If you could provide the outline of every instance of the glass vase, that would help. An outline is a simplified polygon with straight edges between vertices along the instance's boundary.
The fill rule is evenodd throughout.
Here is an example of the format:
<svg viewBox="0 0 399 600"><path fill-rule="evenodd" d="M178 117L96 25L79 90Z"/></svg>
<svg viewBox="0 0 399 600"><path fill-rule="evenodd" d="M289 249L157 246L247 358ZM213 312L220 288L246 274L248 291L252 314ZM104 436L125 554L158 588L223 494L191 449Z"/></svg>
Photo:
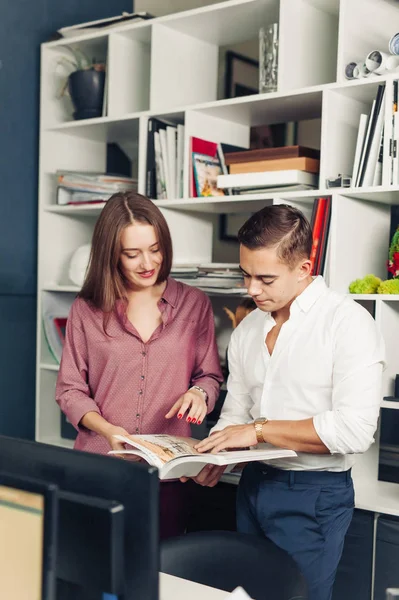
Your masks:
<svg viewBox="0 0 399 600"><path fill-rule="evenodd" d="M278 23L273 23L260 29L259 34L259 93L273 92L277 91L278 65Z"/></svg>

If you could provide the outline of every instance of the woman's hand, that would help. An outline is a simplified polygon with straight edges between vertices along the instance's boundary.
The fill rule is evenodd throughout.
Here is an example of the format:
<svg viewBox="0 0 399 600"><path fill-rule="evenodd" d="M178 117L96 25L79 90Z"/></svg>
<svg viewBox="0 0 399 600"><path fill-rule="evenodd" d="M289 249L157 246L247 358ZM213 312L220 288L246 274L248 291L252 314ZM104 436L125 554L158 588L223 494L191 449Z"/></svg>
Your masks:
<svg viewBox="0 0 399 600"><path fill-rule="evenodd" d="M177 419L182 419L187 411L186 421L195 424L200 425L204 419L207 413L207 405L203 393L198 390L189 390L181 396L165 416L166 419L170 419L177 414Z"/></svg>
<svg viewBox="0 0 399 600"><path fill-rule="evenodd" d="M124 428L110 424L106 428L103 435L113 450L116 451L125 450L125 446L123 442L121 442L112 436L117 435L129 436L129 434Z"/></svg>

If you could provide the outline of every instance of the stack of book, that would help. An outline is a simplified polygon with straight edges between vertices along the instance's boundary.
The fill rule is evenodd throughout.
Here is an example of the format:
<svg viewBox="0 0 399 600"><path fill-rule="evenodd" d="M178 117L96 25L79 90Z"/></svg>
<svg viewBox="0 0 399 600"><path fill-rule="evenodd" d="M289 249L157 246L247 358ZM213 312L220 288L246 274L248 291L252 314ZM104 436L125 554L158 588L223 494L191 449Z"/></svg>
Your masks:
<svg viewBox="0 0 399 600"><path fill-rule="evenodd" d="M397 82L392 82L387 82L388 90L391 95L391 102L392 110L386 111L384 98L385 90L385 84L380 84L375 98L372 103L370 114L361 114L360 116L357 140L352 175L352 187L377 186L383 184L383 168L384 172L384 183L388 185L394 181L398 182L398 168L396 154L396 148L393 143L398 130L395 116L397 108ZM389 160L383 166L384 132L386 132L389 144ZM396 83L396 101L395 98L395 83Z"/></svg>
<svg viewBox="0 0 399 600"><path fill-rule="evenodd" d="M71 171L65 171L61 170L56 172L57 184L57 204L62 205L76 205L96 203L105 203L114 193L132 190L137 191L137 180L130 178L117 175L112 175L100 173L95 173Z"/></svg>
<svg viewBox="0 0 399 600"><path fill-rule="evenodd" d="M299 146L287 146L275 148L265 148L238 152L226 153L224 157L225 164L230 173L222 175L217 178L217 187L223 189L231 189L235 193L257 193L274 191L293 190L315 188L318 184L318 176L320 161L320 150Z"/></svg>
<svg viewBox="0 0 399 600"><path fill-rule="evenodd" d="M184 125L171 123L154 118L149 118L148 122L147 143L146 178L146 195L152 199L171 199L183 197L183 160L184 138Z"/></svg>
<svg viewBox="0 0 399 600"><path fill-rule="evenodd" d="M171 275L176 279L190 285L197 287L210 294L225 294L244 295L248 292L244 286L243 277L237 264L217 264L215 263L207 265L176 265L172 267Z"/></svg>

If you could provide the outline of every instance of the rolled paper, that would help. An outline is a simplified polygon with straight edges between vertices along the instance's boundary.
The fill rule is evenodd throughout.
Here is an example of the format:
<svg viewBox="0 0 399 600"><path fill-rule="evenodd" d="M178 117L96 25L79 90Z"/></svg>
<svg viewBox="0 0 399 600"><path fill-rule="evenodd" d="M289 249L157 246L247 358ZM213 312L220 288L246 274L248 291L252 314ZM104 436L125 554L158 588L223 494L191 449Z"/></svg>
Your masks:
<svg viewBox="0 0 399 600"><path fill-rule="evenodd" d="M348 79L354 79L354 70L356 66L356 63L354 62L350 62L352 63L347 64L345 68L345 77Z"/></svg>
<svg viewBox="0 0 399 600"><path fill-rule="evenodd" d="M358 63L357 63L353 71L353 74L354 78L362 78L367 77L370 73L369 69L366 66L364 62L360 62Z"/></svg>
<svg viewBox="0 0 399 600"><path fill-rule="evenodd" d="M390 55L392 56L388 56L386 63L386 69L387 71L391 71L397 69L399 66L399 56L397 55Z"/></svg>
<svg viewBox="0 0 399 600"><path fill-rule="evenodd" d="M377 50L372 50L367 56L365 60L365 64L368 70L376 74L382 74L386 69L386 63L389 56L387 53Z"/></svg>
<svg viewBox="0 0 399 600"><path fill-rule="evenodd" d="M390 39L388 47L391 54L395 55L399 55L399 33L395 33Z"/></svg>

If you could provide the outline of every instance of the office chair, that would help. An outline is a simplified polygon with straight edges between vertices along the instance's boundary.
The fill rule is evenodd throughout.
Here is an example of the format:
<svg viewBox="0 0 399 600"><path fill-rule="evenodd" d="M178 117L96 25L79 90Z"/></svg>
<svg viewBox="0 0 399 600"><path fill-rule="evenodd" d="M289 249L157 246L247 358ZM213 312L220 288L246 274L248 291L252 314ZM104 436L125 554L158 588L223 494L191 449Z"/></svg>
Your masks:
<svg viewBox="0 0 399 600"><path fill-rule="evenodd" d="M305 600L307 596L305 581L294 560L284 551L267 539L234 532L218 531L208 531L191 533L162 541L160 550L161 572L162 572L230 592L241 585L253 600Z"/></svg>

